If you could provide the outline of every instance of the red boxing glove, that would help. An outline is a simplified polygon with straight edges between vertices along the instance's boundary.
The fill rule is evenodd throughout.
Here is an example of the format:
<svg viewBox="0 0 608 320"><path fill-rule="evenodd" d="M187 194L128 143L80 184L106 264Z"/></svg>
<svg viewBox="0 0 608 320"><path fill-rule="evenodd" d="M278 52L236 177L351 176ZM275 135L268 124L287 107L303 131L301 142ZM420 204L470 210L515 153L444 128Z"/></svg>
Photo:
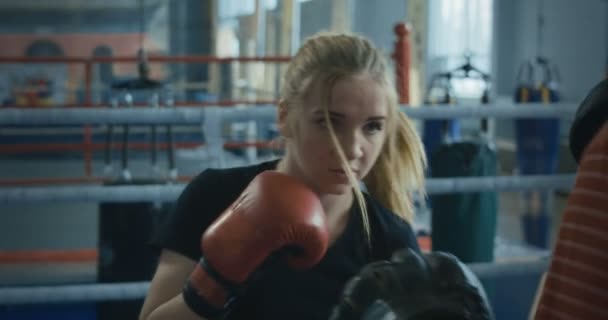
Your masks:
<svg viewBox="0 0 608 320"><path fill-rule="evenodd" d="M210 318L223 314L239 287L246 282L252 273L273 253L285 248L296 248L287 252L286 263L293 268L308 268L317 264L325 255L328 245L328 234L325 214L319 199L316 194L305 185L294 178L275 171L266 171L257 175L235 202L221 214L217 220L211 224L202 237L201 244L203 256L193 272L184 290L185 300L192 310L203 317Z"/></svg>

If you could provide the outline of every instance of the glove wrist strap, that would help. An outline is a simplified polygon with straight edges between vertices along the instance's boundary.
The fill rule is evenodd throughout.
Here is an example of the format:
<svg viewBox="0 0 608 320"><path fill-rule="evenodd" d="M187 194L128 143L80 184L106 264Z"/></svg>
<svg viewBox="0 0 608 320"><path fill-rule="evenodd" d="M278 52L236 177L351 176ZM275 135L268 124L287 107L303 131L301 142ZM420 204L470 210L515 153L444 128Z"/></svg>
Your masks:
<svg viewBox="0 0 608 320"><path fill-rule="evenodd" d="M207 261L204 256L200 258L199 263L200 266L212 279L218 283L228 291L230 295L241 295L244 290L243 286L236 283L232 281L227 279L223 276L210 264Z"/></svg>
<svg viewBox="0 0 608 320"><path fill-rule="evenodd" d="M200 316L210 320L219 319L223 319L231 309L231 306L234 302L234 297L229 297L225 304L220 308L209 303L203 296L199 294L198 290L188 281L184 287L182 292L184 300L187 306L195 313Z"/></svg>
<svg viewBox="0 0 608 320"><path fill-rule="evenodd" d="M232 306L237 299L244 291L243 286L227 279L214 269L203 256L199 261L197 268L202 269L207 276L221 286L226 292L227 298L222 307L219 307L209 302L201 292L205 288L200 288L189 279L184 287L182 291L185 303L190 309L198 315L208 319L223 319L231 309Z"/></svg>

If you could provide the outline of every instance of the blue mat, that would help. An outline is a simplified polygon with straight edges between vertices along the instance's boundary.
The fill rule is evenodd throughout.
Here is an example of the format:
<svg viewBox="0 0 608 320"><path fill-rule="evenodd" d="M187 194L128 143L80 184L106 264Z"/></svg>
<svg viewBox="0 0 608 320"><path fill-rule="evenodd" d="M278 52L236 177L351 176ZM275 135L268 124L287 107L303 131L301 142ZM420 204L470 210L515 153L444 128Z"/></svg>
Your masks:
<svg viewBox="0 0 608 320"><path fill-rule="evenodd" d="M547 269L549 263L548 258L536 261L523 263L514 263L494 264L486 263L470 265L471 269L479 278L483 285L490 300L497 320L524 320L528 318L542 275Z"/></svg>
<svg viewBox="0 0 608 320"><path fill-rule="evenodd" d="M0 319L5 320L38 320L42 319L47 320L94 320L97 318L96 303L82 303L78 304L74 303L72 304L53 304L31 305L7 306L0 306Z"/></svg>

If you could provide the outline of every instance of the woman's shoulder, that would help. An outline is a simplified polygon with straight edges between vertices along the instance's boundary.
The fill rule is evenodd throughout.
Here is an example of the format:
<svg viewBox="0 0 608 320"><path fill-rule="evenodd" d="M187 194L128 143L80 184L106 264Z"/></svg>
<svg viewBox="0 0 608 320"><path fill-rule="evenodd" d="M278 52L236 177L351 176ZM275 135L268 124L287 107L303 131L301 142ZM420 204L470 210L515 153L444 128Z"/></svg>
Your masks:
<svg viewBox="0 0 608 320"><path fill-rule="evenodd" d="M178 203L186 207L187 211L194 207L204 206L212 214L219 214L218 210L223 210L235 200L255 177L257 175L263 171L272 170L276 167L277 160L244 166L225 168L207 168L190 181L181 194Z"/></svg>
<svg viewBox="0 0 608 320"><path fill-rule="evenodd" d="M366 204L374 210L374 212L380 220L388 225L395 225L401 228L406 227L411 227L409 223L393 211L385 206L372 196L369 194L364 192L366 200Z"/></svg>
<svg viewBox="0 0 608 320"><path fill-rule="evenodd" d="M165 217L151 243L153 247L171 249L195 260L200 253L199 244L200 236L204 231L239 195L253 178L262 171L272 169L272 161L248 166L227 168L207 168L191 180L182 192L173 207L170 214Z"/></svg>
<svg viewBox="0 0 608 320"><path fill-rule="evenodd" d="M394 212L386 207L371 195L364 193L366 198L366 204L372 209L376 232L373 231L374 227L372 225L372 233L376 233L378 238L382 239L385 243L382 245L388 246L392 250L396 250L401 248L408 247L420 251L413 228L412 228L411 224L402 218Z"/></svg>
<svg viewBox="0 0 608 320"><path fill-rule="evenodd" d="M243 188L258 174L266 170L271 170L275 168L277 160L273 160L251 165L225 168L208 168L204 170L192 179L188 184L187 188L194 189L209 188L209 191L215 191L215 193L224 193L232 188L238 191Z"/></svg>

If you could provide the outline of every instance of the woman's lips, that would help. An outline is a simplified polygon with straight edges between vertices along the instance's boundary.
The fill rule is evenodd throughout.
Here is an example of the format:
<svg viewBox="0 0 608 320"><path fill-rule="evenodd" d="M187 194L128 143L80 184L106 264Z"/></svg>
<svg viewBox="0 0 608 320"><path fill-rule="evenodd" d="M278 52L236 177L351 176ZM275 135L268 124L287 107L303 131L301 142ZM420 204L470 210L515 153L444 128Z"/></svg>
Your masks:
<svg viewBox="0 0 608 320"><path fill-rule="evenodd" d="M342 169L330 169L330 173L331 172L341 177L347 178L345 171ZM351 169L355 177L358 177L358 170Z"/></svg>

